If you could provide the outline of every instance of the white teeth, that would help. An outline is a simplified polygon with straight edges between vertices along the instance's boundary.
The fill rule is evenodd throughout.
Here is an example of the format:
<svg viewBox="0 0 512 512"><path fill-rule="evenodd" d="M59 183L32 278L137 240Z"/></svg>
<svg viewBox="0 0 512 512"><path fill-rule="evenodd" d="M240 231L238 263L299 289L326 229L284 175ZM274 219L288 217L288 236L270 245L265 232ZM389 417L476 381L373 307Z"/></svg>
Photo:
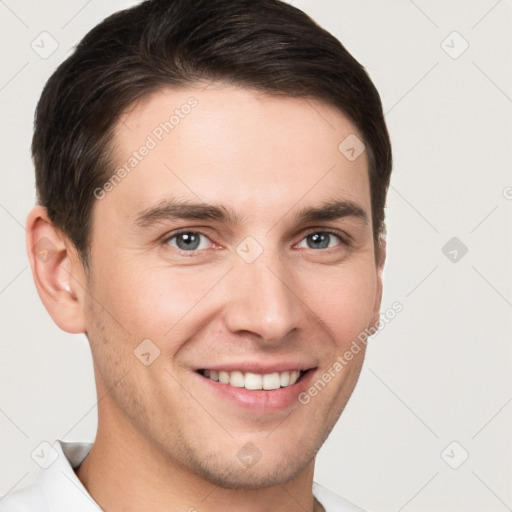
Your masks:
<svg viewBox="0 0 512 512"><path fill-rule="evenodd" d="M280 385L281 387L285 387L289 385L290 383L290 372L286 371L287 372L282 372L280 375Z"/></svg>
<svg viewBox="0 0 512 512"><path fill-rule="evenodd" d="M230 381L230 377L228 372L224 371L219 371L219 382L220 382L224 384L228 384Z"/></svg>
<svg viewBox="0 0 512 512"><path fill-rule="evenodd" d="M239 371L232 371L230 375L229 383L231 386L238 387L244 387L245 384L244 377L243 373Z"/></svg>
<svg viewBox="0 0 512 512"><path fill-rule="evenodd" d="M298 370L280 372L276 372L264 375L247 372L235 371L230 372L224 371L204 370L203 375L206 377L218 382L240 388L244 387L249 390L273 390L290 386L296 383L302 372Z"/></svg>
<svg viewBox="0 0 512 512"><path fill-rule="evenodd" d="M261 390L263 387L263 377L260 375L252 373L246 373L245 376L245 388L251 390Z"/></svg>
<svg viewBox="0 0 512 512"><path fill-rule="evenodd" d="M300 375L300 371L296 370L291 372L290 373L290 378L289 385L293 385L298 379Z"/></svg>
<svg viewBox="0 0 512 512"><path fill-rule="evenodd" d="M267 374L263 376L263 389L268 390L276 389L280 388L280 377L279 373L275 372L277 373Z"/></svg>

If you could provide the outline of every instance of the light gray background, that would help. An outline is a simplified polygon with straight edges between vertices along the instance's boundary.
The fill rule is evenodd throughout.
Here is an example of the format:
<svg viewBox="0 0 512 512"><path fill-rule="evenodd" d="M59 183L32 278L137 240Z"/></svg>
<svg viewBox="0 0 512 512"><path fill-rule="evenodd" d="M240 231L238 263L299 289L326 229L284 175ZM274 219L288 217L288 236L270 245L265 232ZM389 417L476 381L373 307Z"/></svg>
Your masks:
<svg viewBox="0 0 512 512"><path fill-rule="evenodd" d="M413 0L296 0L292 1L334 34L368 70L382 96L394 152L394 172L387 205L388 245L383 311L399 300L405 309L371 341L360 381L346 410L317 459L317 481L370 511L512 511L512 360L511 355L512 261L512 172L512 4L510 0L439 1ZM4 1L0 1L1 77L0 81L1 137L0 225L2 246L0 268L1 359L0 432L0 495L29 484L39 469L29 455L39 443L56 439L93 440L97 415L90 351L85 337L62 333L53 323L37 296L25 252L24 220L35 199L33 169L29 153L34 109L45 81L83 35L106 15L135 3L124 1ZM30 47L45 30L58 42L59 48L45 60ZM441 249L454 236L469 249L453 263ZM470 47L455 59L465 41L451 33L456 30ZM448 466L459 464L466 450L470 457L456 470ZM455 440L443 457L440 453Z"/></svg>

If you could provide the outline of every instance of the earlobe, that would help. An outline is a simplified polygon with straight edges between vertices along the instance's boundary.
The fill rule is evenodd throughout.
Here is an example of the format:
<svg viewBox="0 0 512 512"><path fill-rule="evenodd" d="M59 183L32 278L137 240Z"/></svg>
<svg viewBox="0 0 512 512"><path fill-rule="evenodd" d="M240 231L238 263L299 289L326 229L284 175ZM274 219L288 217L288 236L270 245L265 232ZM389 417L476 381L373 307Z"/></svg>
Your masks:
<svg viewBox="0 0 512 512"><path fill-rule="evenodd" d="M85 275L82 266L70 241L51 222L44 207L38 205L33 208L27 217L26 228L26 246L34 280L38 293L47 310L57 325L66 332L75 333L85 333L84 302Z"/></svg>

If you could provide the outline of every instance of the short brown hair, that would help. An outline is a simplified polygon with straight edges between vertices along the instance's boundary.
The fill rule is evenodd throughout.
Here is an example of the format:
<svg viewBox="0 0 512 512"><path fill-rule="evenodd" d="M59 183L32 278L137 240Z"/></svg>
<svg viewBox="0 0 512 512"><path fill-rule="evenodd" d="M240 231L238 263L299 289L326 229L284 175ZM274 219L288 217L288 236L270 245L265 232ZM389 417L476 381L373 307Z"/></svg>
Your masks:
<svg viewBox="0 0 512 512"><path fill-rule="evenodd" d="M46 83L36 110L32 152L35 166L38 202L45 207L52 222L73 242L83 262L87 265L94 191L105 182L114 171L110 143L118 117L135 101L161 88L185 87L206 81L220 81L277 95L318 99L338 108L351 120L362 134L368 158L375 246L384 231L384 209L392 166L391 145L378 92L365 70L334 36L319 26L302 11L279 0L147 0L134 7L115 13L93 28L80 42L72 55L63 62Z"/></svg>

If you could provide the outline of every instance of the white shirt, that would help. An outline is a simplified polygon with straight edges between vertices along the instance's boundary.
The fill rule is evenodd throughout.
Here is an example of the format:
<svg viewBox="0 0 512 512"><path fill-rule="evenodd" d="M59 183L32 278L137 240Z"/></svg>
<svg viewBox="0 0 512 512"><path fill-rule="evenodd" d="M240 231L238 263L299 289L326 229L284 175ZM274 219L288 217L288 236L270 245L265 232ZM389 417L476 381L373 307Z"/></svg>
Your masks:
<svg viewBox="0 0 512 512"><path fill-rule="evenodd" d="M34 483L25 488L13 491L0 500L0 512L101 512L101 508L90 495L76 475L74 469L78 467L87 456L92 447L92 443L78 442L65 442L58 439L53 445L53 449L47 455L47 461L42 465L47 467L39 473ZM313 494L323 506L326 512L364 512L363 510L318 484L313 483Z"/></svg>

